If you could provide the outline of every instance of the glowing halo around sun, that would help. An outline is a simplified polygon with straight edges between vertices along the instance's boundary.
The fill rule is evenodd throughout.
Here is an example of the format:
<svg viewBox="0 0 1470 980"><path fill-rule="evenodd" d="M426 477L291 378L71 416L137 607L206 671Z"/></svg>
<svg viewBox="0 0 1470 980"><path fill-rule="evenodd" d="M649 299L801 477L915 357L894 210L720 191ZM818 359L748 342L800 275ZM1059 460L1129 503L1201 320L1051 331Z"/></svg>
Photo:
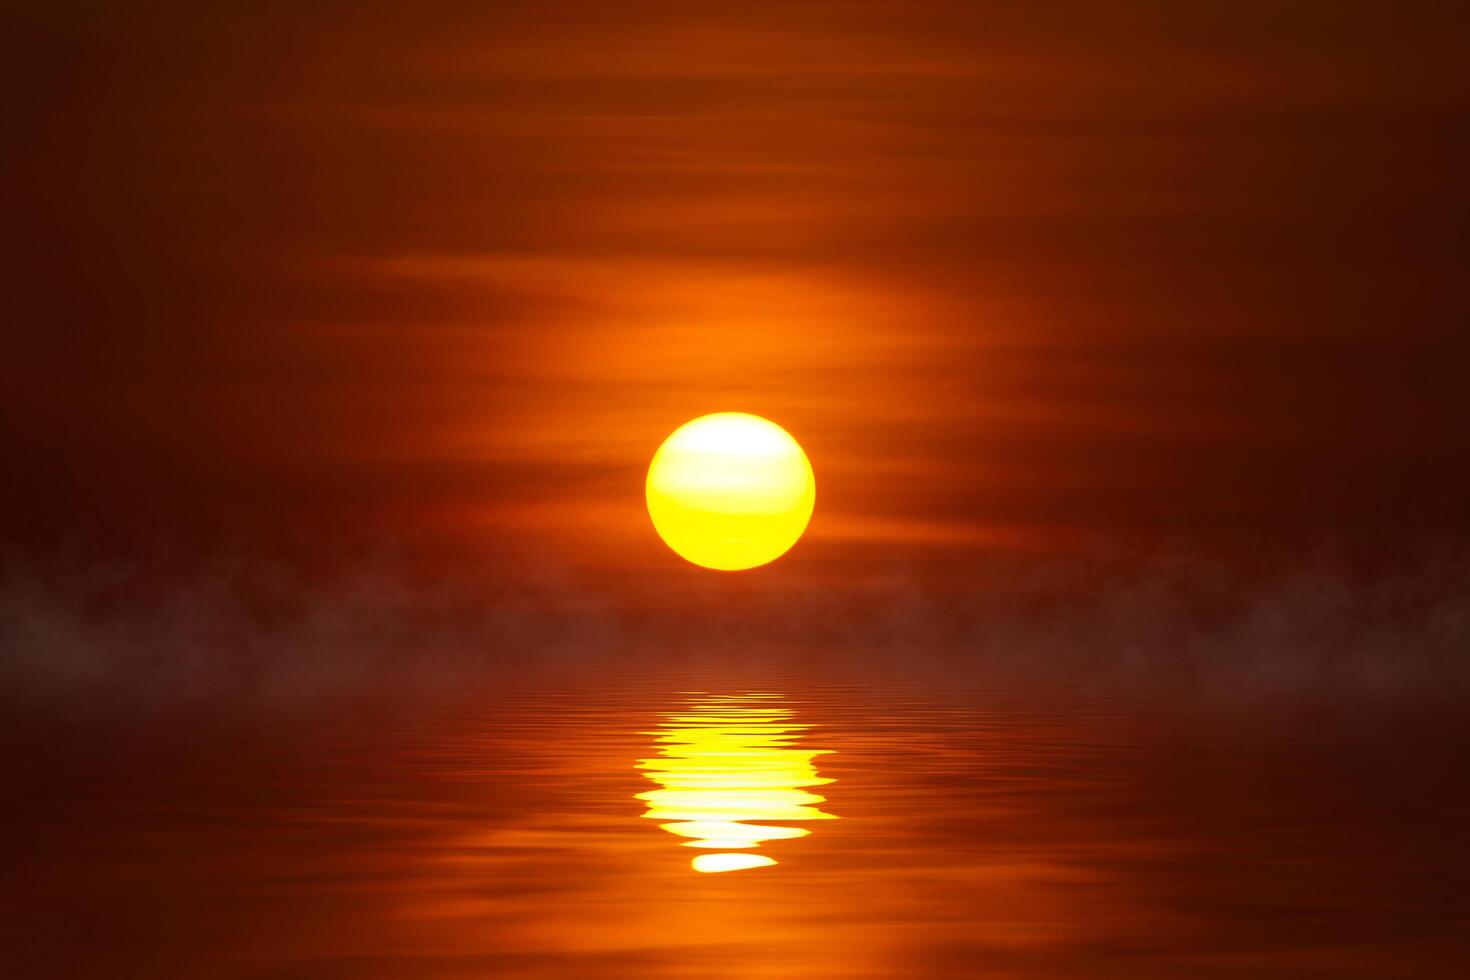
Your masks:
<svg viewBox="0 0 1470 980"><path fill-rule="evenodd" d="M746 413L724 412L699 417L678 428L663 442L650 463L646 485L647 507L658 534L673 551L698 566L725 571L748 569L769 563L789 550L805 531L815 504L815 482L811 465L800 445L783 428L763 418Z"/></svg>

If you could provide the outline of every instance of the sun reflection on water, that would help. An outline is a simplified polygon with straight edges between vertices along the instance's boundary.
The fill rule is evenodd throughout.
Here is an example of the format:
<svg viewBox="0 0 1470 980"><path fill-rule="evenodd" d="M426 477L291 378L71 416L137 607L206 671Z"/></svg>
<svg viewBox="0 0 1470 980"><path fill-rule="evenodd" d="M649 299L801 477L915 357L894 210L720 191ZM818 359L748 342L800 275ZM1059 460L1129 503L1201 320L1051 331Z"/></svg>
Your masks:
<svg viewBox="0 0 1470 980"><path fill-rule="evenodd" d="M659 756L641 761L638 766L659 788L636 795L648 805L643 818L663 821L661 828L684 839L682 846L710 851L691 858L693 870L703 872L743 870L777 864L776 858L749 852L767 842L807 836L811 830L780 824L836 818L818 807L826 799L805 788L834 782L818 774L813 759L829 751L796 747L802 733L812 726L793 723L794 713L777 694L753 693L731 696L696 694L679 710L667 715L656 733Z"/></svg>

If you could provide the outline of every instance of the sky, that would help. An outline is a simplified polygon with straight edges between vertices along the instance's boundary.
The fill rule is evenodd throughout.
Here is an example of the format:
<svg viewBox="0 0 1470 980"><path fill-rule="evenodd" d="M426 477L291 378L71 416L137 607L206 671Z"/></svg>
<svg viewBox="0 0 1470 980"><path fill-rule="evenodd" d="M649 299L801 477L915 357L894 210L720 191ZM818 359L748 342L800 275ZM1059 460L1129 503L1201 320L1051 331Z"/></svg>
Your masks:
<svg viewBox="0 0 1470 980"><path fill-rule="evenodd" d="M1262 552L1344 537L1379 552L1463 538L1470 485L1465 264L1470 257L1462 14L1451 3L1288 3L680 2L33 4L11 12L4 103L9 325L0 348L0 540L11 554L135 552L164 542L203 554L239 542L332 550L346 542L416 539L475 554L507 548L599 574L670 572L678 561L655 539L643 508L643 474L657 444L683 421L716 410L750 411L778 421L806 447L818 477L818 509L807 538L782 562L814 574L849 574L897 556L942 568L976 555L1084 554L1097 547Z"/></svg>

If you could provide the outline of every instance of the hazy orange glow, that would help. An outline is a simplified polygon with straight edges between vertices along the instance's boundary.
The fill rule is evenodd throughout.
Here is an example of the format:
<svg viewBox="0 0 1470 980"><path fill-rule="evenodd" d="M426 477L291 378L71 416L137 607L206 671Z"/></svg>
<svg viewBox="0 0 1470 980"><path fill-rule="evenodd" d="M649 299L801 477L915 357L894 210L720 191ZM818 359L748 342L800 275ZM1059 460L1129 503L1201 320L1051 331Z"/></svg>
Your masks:
<svg viewBox="0 0 1470 980"><path fill-rule="evenodd" d="M639 765L660 788L637 795L648 807L645 818L668 821L661 828L686 839L681 846L724 852L752 850L767 841L802 838L811 832L804 828L772 825L766 821L804 821L834 818L816 806L826 800L804 788L833 782L819 775L812 760L824 751L797 749L792 743L807 726L791 723L792 711L780 705L778 695L751 694L737 697L700 697L682 712L668 716L659 737L660 755ZM778 863L768 856L743 853L706 853L693 858L690 865L699 872L742 870Z"/></svg>
<svg viewBox="0 0 1470 980"><path fill-rule="evenodd" d="M780 426L751 414L728 412L703 416L683 425L665 440L650 464L646 486L648 511L660 536L678 554L697 565L720 570L740 570L766 564L788 551L803 534L813 511L816 490L811 466L801 446Z"/></svg>

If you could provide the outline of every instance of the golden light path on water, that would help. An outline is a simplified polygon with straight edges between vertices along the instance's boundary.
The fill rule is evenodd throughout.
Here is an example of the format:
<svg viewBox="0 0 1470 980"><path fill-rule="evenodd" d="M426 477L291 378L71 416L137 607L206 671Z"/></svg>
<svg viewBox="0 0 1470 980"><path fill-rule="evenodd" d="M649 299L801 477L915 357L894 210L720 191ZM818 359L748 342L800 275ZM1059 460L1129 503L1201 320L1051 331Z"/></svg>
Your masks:
<svg viewBox="0 0 1470 980"><path fill-rule="evenodd" d="M810 829L783 824L836 818L817 807L826 800L806 788L834 782L819 775L813 760L828 751L797 747L801 734L812 726L794 723L794 710L784 706L781 694L750 693L728 696L695 693L681 710L667 715L656 733L659 756L641 761L638 766L659 788L636 795L648 805L644 818L663 821L660 828L685 839L682 846L708 851L691 858L692 869L703 873L742 870L777 864L776 858L751 852L765 843L808 836Z"/></svg>

